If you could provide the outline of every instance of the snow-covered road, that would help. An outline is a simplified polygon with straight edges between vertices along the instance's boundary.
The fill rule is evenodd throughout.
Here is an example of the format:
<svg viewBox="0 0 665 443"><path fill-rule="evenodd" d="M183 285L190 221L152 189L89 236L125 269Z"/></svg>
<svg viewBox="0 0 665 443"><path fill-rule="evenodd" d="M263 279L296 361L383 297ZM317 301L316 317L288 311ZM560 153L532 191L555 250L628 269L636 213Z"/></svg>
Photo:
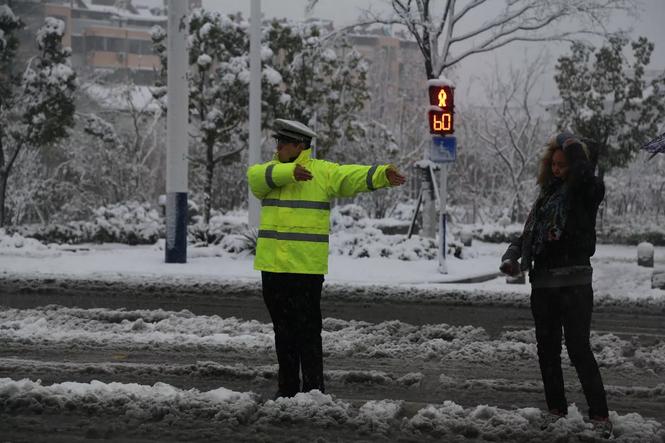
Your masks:
<svg viewBox="0 0 665 443"><path fill-rule="evenodd" d="M352 312L337 311L342 318L328 318L324 320L325 376L329 395L312 393L292 399L270 400L275 387L276 370L271 325L267 322L181 311L92 308L83 309L57 306L1 310L0 315L0 433L7 440L51 439L54 428L59 431L53 441L77 441L84 438L117 438L129 441L207 440L260 441L301 440L341 441L354 440L457 441L467 439L502 441L554 441L560 438L588 438L592 433L581 418L585 405L576 378L564 356L569 401L576 404L567 419L542 432L537 421L543 404L533 333L529 327L507 329L490 334L482 325L412 324L400 320L374 321L350 320ZM591 339L606 383L618 441L660 442L665 440L665 342L599 332Z"/></svg>

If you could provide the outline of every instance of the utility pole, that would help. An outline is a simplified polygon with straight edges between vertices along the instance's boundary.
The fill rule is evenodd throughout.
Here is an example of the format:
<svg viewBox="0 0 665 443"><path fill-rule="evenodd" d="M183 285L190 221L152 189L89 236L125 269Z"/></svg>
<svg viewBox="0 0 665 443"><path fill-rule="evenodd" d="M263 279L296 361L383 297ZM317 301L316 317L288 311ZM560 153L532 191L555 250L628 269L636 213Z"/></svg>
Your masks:
<svg viewBox="0 0 665 443"><path fill-rule="evenodd" d="M187 221L188 199L188 162L187 158L188 148L188 82L187 78L188 58L187 47L188 25L187 21L188 9L188 2L180 0L169 0L168 7L168 56L167 79L168 84L166 182L166 235L165 258L166 263L187 263Z"/></svg>
<svg viewBox="0 0 665 443"><path fill-rule="evenodd" d="M261 0L251 0L250 23L250 69L249 102L249 166L256 164L261 162ZM248 197L249 227L258 227L259 223L260 202L254 197L248 188Z"/></svg>

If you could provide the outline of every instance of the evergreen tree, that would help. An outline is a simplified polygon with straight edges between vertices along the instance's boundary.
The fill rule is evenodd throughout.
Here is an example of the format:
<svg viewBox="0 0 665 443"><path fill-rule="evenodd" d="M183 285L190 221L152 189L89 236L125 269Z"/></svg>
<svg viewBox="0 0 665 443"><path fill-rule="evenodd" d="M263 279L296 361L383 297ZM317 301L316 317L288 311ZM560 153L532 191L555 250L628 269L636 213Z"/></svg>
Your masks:
<svg viewBox="0 0 665 443"><path fill-rule="evenodd" d="M225 15L198 9L190 14L189 31L189 105L190 121L193 131L193 147L190 157L195 170L204 169L203 191L203 215L205 224L209 224L215 174L219 165L236 161L241 151L246 148L248 135L246 124L248 119L249 95L249 23L239 14ZM272 52L265 46L262 50L263 67L262 72L262 109L266 114L274 110L282 95L279 89L282 82L282 76L270 66ZM162 69L160 82L156 91L158 96L165 94L167 60L166 33L163 28L155 27L152 34L154 49L160 57Z"/></svg>
<svg viewBox="0 0 665 443"><path fill-rule="evenodd" d="M648 82L645 78L645 69L649 64L654 45L643 37L631 43L632 61L627 58L625 48L628 42L624 37L612 36L608 43L594 52L594 48L581 43L573 43L570 54L559 58L555 76L562 102L559 112L559 127L569 128L592 143L599 154L599 173L601 177L612 168L624 166L639 150L640 146L658 133L658 126L665 114L665 72Z"/></svg>
<svg viewBox="0 0 665 443"><path fill-rule="evenodd" d="M0 226L4 225L6 216L5 204L8 181L17 160L22 151L28 149L39 149L52 144L68 136L68 131L74 124L74 94L77 86L76 75L70 64L71 49L62 47L62 40L65 30L65 25L63 21L48 16L43 25L37 32L36 39L39 55L31 59L22 76L16 75L12 70L17 44L14 32L22 26L20 19L16 18L9 7L0 5L0 56L2 84L0 98Z"/></svg>
<svg viewBox="0 0 665 443"><path fill-rule="evenodd" d="M268 44L279 60L277 67L284 79L285 90L289 97L288 102L283 103L281 115L306 123L318 133L317 146L317 155L322 158L327 158L339 161L349 160L346 149L335 150L341 141L352 142L363 138L369 130L367 126L361 123L360 113L369 98L367 86L367 65L358 52L352 49L344 38L324 38L316 25L301 25L275 20L271 24L267 37Z"/></svg>

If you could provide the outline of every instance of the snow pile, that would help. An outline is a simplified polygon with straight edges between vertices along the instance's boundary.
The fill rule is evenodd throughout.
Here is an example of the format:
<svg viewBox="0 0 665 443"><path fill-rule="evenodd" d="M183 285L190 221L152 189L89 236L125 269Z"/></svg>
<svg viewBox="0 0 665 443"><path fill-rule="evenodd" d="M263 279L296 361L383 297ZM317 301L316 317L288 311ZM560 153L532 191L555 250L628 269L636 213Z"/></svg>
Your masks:
<svg viewBox="0 0 665 443"><path fill-rule="evenodd" d="M0 338L25 343L67 343L81 346L102 347L109 345L133 348L137 345L145 345L182 348L193 346L213 347L223 350L239 350L245 352L270 352L273 347L273 335L272 326L254 321L244 322L234 318L222 319L217 316L195 316L189 311L172 312L164 311L127 311L123 310L62 308L57 306L49 306L32 310L19 310L9 309L0 313Z"/></svg>
<svg viewBox="0 0 665 443"><path fill-rule="evenodd" d="M239 353L269 353L273 351L273 330L271 324L214 316L196 316L188 311L173 312L160 310L150 311L140 310L82 309L48 306L41 308L20 310L8 308L0 313L0 339L11 342L102 348L109 346L132 348L145 345L157 346L167 349L180 349L194 346ZM483 328L442 324L416 326L396 320L374 324L365 322L327 318L323 320L322 345L331 356L353 356L357 358L407 358L423 360L462 361L473 363L516 362L536 362L537 358L533 329L507 333L492 340ZM591 344L600 366L629 369L648 368L657 373L665 372L665 342L647 346L622 340L611 334L592 334ZM344 382L379 384L399 384L407 386L418 384L423 376L419 373L408 374L399 379L389 374L378 372L333 372L328 376ZM561 355L565 365L570 363L565 348Z"/></svg>
<svg viewBox="0 0 665 443"><path fill-rule="evenodd" d="M568 416L540 430L542 411L533 407L510 410L488 405L481 405L465 408L451 401L426 406L418 410L413 416L400 418L405 414L403 402L388 399L367 401L357 406L317 391L297 394L294 398L280 398L263 402L252 392L236 392L223 388L202 392L195 389L185 390L162 383L151 385L93 382L89 383L65 382L46 386L28 379L16 380L0 378L0 411L15 414L74 413L122 417L122 428L128 431L137 427L148 429L152 426L177 426L202 421L224 427L225 432L238 432L247 437L247 433L270 429L274 432L294 432L305 429L326 429L330 436L345 430L353 435L404 437L456 441L462 438L481 441L569 441L581 439L595 439L591 425L585 422L576 405L571 405ZM665 434L662 424L635 413L620 415L613 411L610 415L617 441L630 442L662 441Z"/></svg>
<svg viewBox="0 0 665 443"><path fill-rule="evenodd" d="M49 246L43 244L38 240L31 238L26 238L17 233L9 234L6 233L5 229L0 229L0 255L31 257L52 257L59 256L60 252L53 249Z"/></svg>
<svg viewBox="0 0 665 443"><path fill-rule="evenodd" d="M419 384L425 376L419 372L413 373L408 373L402 376L397 376L393 374L375 370L328 370L323 372L326 380L333 380L342 384L384 385L389 385L414 386Z"/></svg>
<svg viewBox="0 0 665 443"><path fill-rule="evenodd" d="M630 413L623 416L611 410L609 415L614 427L613 433L618 441L635 442L650 442L665 441L665 432L663 425L654 420L648 419L643 417L639 414L635 413Z"/></svg>
<svg viewBox="0 0 665 443"><path fill-rule="evenodd" d="M376 401L368 401L359 409L357 418L355 420L361 430L372 432L387 433L391 426L397 425L397 420L403 409L404 401L386 400L380 400Z"/></svg>
<svg viewBox="0 0 665 443"><path fill-rule="evenodd" d="M446 401L441 405L431 405L419 411L409 422L407 426L416 434L434 435L442 439L451 439L455 436L462 436L468 439L474 439L500 441L519 441L533 434L541 411L533 408L521 409L514 411L508 411L493 407L482 405L472 409L466 409L451 401Z"/></svg>
<svg viewBox="0 0 665 443"><path fill-rule="evenodd" d="M200 392L196 389L182 390L161 382L149 386L136 384L106 383L95 381L88 383L66 382L43 387L40 381L34 382L27 379L16 381L5 378L0 378L0 409L5 410L28 410L34 413L51 412L79 409L91 414L100 413L121 415L131 422L144 422L154 420L168 420L168 416L174 417L195 414L213 419L235 422L249 416L255 412L257 405L254 393L240 393L221 388L206 392Z"/></svg>
<svg viewBox="0 0 665 443"><path fill-rule="evenodd" d="M324 394L317 390L313 390L308 393L299 393L291 398L280 398L268 401L260 408L258 423L287 423L296 424L305 422L323 427L335 426L349 421L351 409L351 404L342 401L334 400L331 395Z"/></svg>

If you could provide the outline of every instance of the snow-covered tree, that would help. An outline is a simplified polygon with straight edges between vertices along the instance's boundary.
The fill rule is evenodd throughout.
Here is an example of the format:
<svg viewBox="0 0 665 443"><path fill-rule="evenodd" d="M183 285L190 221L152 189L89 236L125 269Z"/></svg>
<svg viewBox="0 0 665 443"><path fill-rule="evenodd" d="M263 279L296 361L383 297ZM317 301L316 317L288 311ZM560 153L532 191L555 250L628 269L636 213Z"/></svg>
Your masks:
<svg viewBox="0 0 665 443"><path fill-rule="evenodd" d="M520 68L511 67L507 73L502 75L497 67L493 78L486 82L486 94L489 100L489 113L483 117L474 131L485 144L491 155L500 162L500 167L507 180L507 199L502 202L502 206L510 208L510 217L513 222L523 222L526 217L535 185L535 175L538 159L546 142L548 128L543 115L534 112L534 89L543 74L544 61L541 57L537 57Z"/></svg>
<svg viewBox="0 0 665 443"><path fill-rule="evenodd" d="M572 45L571 53L559 58L555 77L562 101L558 114L560 127L570 129L586 138L595 145L599 155L599 175L603 175L612 168L625 165L639 150L640 146L658 134L659 127L665 114L665 72L649 81L645 77L645 69L649 64L654 44L642 37L631 43L632 59L628 58L625 49L629 41L621 36L612 36L608 43L594 52L594 48L579 42Z"/></svg>
<svg viewBox="0 0 665 443"><path fill-rule="evenodd" d="M383 14L367 11L364 22L394 25L406 30L416 42L422 56L425 79L439 78L468 57L493 51L515 42L536 42L569 40L573 36L597 28L604 29L603 22L615 10L629 10L634 0L418 0L390 0L391 12ZM425 199L424 207L429 219L433 218L434 207L430 199ZM490 17L482 21L480 25L472 24L474 17ZM424 235L434 235L433 227L428 224ZM307 5L310 10L319 0L310 0Z"/></svg>
<svg viewBox="0 0 665 443"><path fill-rule="evenodd" d="M204 222L209 224L216 170L220 164L239 158L239 153L247 147L247 130L249 91L249 23L239 14L225 15L196 8L191 14L189 24L189 99L190 121L193 132L190 158L195 171L203 169L203 208ZM279 89L283 78L270 64L273 53L265 46L262 50L263 67L262 82L262 110L269 114L283 98ZM167 58L165 29L156 26L152 33L154 47L162 62L162 78L159 91L161 95L165 93Z"/></svg>
<svg viewBox="0 0 665 443"><path fill-rule="evenodd" d="M127 106L123 113L117 113L111 118L121 116L129 122L126 129L116 119L115 123L98 114L80 115L80 123L85 133L93 139L86 143L93 146L93 150L87 149L86 157L96 157L92 169L104 168L92 173L88 185L97 188L104 204L122 202L131 200L148 201L154 195L156 183L156 175L153 170L154 157L159 146L158 140L159 124L162 120L162 111L147 104L139 106L131 97L136 87L129 85L121 93Z"/></svg>
<svg viewBox="0 0 665 443"><path fill-rule="evenodd" d="M390 0L392 14L367 13L367 21L405 26L417 43L422 54L426 78L437 78L446 71L468 57L492 51L515 42L535 42L569 40L574 34L589 33L589 29L604 29L604 20L613 12L618 10L629 11L634 5L634 0L424 0ZM478 17L490 17L478 25L469 25L474 15Z"/></svg>
<svg viewBox="0 0 665 443"><path fill-rule="evenodd" d="M266 37L269 46L278 59L276 67L283 77L285 90L290 100L283 102L280 108L280 115L306 123L317 132L317 153L319 157L343 161L351 159L343 147L339 146L341 141L355 141L365 136L366 125L360 124L360 114L369 98L366 81L367 77L367 65L359 53L351 48L343 37L329 38L321 35L321 30L315 25L300 25L283 21L273 21Z"/></svg>
<svg viewBox="0 0 665 443"><path fill-rule="evenodd" d="M68 136L68 131L74 123L74 94L77 86L76 75L70 64L71 49L62 46L62 40L65 30L65 23L52 17L47 17L42 27L37 31L36 40L39 54L30 60L22 76L16 76L11 72L16 46L13 42L13 32L22 25L7 6L0 6L0 26L3 43L1 56L3 72L2 77L10 81L3 81L0 103L0 225L4 225L6 212L5 203L8 186L8 181L16 162L23 150L45 148Z"/></svg>

